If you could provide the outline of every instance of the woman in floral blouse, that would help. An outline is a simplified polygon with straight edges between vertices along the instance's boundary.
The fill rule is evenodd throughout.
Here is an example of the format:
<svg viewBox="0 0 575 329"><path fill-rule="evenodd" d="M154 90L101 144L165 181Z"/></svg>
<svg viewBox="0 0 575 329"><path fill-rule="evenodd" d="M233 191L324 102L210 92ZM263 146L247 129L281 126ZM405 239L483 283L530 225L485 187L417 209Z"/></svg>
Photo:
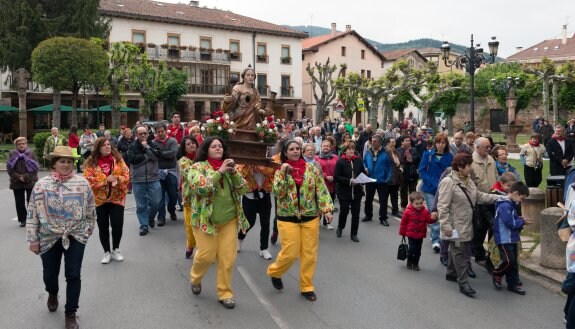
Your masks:
<svg viewBox="0 0 575 329"><path fill-rule="evenodd" d="M280 156L282 164L280 169L275 173L273 189L277 202L278 229L282 248L277 257L276 261L268 267L267 273L271 278L274 288L279 290L283 289L282 275L287 272L296 260L300 257L300 292L308 301L316 301L316 296L312 281L316 266L319 236L319 218L323 213L330 224L332 217L333 203L321 173L315 165L306 162L302 157L301 149L297 141L291 140L284 145Z"/></svg>
<svg viewBox="0 0 575 329"><path fill-rule="evenodd" d="M74 156L70 147L64 146L57 146L52 153L46 155L52 169L51 174L39 180L34 187L28 208L27 227L27 239L30 251L41 256L43 268L43 277L46 290L49 294L47 305L50 312L54 312L58 309L59 276L61 261L63 255L65 260L66 294L65 316L66 328L78 328L76 316L81 288L81 267L86 243L94 228L96 203L94 195L89 184L83 177L74 175Z"/></svg>
<svg viewBox="0 0 575 329"><path fill-rule="evenodd" d="M211 265L217 261L217 292L219 300L225 308L230 309L235 307L234 295L231 287L233 270L237 254L237 237L238 227L244 233L250 227L242 209L241 198L247 191L245 180L237 170L233 159L229 158L229 151L227 146L220 137L209 137L202 143L196 157L196 161L191 167L188 174L189 183L184 188L184 203L190 202L192 210L191 224L197 248L190 274L191 280L191 289L194 295L201 294L201 281Z"/></svg>
<svg viewBox="0 0 575 329"><path fill-rule="evenodd" d="M84 164L84 176L89 182L95 195L96 201L97 222L99 230L99 238L105 253L101 261L102 264L108 264L112 259L115 261L123 261L124 258L119 249L120 242L123 230L125 201L130 179L129 169L123 160L122 155L118 152L116 148L112 147L110 141L104 137L100 137L95 141L93 150ZM110 248L109 229L111 225L112 231L112 248Z"/></svg>

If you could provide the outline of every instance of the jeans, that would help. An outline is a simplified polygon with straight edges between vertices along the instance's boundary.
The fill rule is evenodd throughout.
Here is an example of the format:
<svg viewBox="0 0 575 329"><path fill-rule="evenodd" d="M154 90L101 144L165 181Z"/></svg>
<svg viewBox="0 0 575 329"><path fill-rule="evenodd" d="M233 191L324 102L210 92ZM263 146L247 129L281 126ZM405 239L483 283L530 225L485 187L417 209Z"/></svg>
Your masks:
<svg viewBox="0 0 575 329"><path fill-rule="evenodd" d="M384 183L370 183L366 185L366 196L364 210L366 218L373 219L373 202L376 190L377 192L380 203L379 210L379 221L387 220L387 203L384 203L385 197L387 195L388 185Z"/></svg>
<svg viewBox="0 0 575 329"><path fill-rule="evenodd" d="M161 190L161 198L158 209L158 220L165 220L166 216L166 193L168 196L168 200L167 209L170 214L175 213L175 206L177 202L178 194L178 182L177 177L171 174L167 174L164 180L160 180Z"/></svg>
<svg viewBox="0 0 575 329"><path fill-rule="evenodd" d="M271 198L270 193L264 192L263 194L263 198L259 199L250 199L244 196L242 199L242 204L245 215L250 225L250 226L244 235L240 229L238 232L238 240L244 240L247 234L254 226L258 213L259 215L261 231L260 229L260 250L264 250L268 249L268 241L270 228L271 206Z"/></svg>
<svg viewBox="0 0 575 329"><path fill-rule="evenodd" d="M133 182L133 193L137 207L137 216L140 224L140 228L148 228L150 219L154 219L157 211L160 200L159 198L161 191L160 181L153 181L151 182Z"/></svg>
<svg viewBox="0 0 575 329"><path fill-rule="evenodd" d="M29 201L32 189L14 189L13 192L15 200L17 215L19 223L25 223L27 215L27 209L26 207Z"/></svg>
<svg viewBox="0 0 575 329"><path fill-rule="evenodd" d="M97 221L100 241L105 252L111 252L110 245L109 230L111 225L112 231L112 250L119 248L120 242L122 236L124 219L124 206L111 203L106 203L96 207Z"/></svg>
<svg viewBox="0 0 575 329"><path fill-rule="evenodd" d="M64 255L65 264L66 292L65 314L75 313L79 306L78 305L81 287L81 269L85 247L85 245L75 240L73 237L69 236L70 245L66 251L63 247L61 239L57 241L55 245L49 250L41 255L43 270L43 279L45 286L45 290L52 295L57 295L59 290L58 280L62 257Z"/></svg>
<svg viewBox="0 0 575 329"><path fill-rule="evenodd" d="M434 222L436 223L430 224L430 237L432 244L439 243L440 243L440 230L438 221ZM431 212L435 206L435 194L424 192L424 195L428 210Z"/></svg>

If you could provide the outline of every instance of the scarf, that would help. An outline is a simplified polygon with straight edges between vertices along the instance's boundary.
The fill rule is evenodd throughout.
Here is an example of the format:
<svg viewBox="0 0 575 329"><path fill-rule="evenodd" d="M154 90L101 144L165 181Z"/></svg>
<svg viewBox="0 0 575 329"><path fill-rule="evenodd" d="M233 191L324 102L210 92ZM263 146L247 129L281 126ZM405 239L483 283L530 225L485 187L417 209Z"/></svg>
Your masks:
<svg viewBox="0 0 575 329"><path fill-rule="evenodd" d="M351 158L348 158L344 152L341 156L341 158L347 160L347 161L352 162L356 159L357 159L357 155L354 154Z"/></svg>
<svg viewBox="0 0 575 329"><path fill-rule="evenodd" d="M308 163L313 163L315 159L315 157L307 158L309 157L303 156L304 160Z"/></svg>
<svg viewBox="0 0 575 329"><path fill-rule="evenodd" d="M98 158L98 165L102 170L107 177L111 174L113 167L113 159L114 161L112 154L111 154L107 156L102 156L101 154Z"/></svg>
<svg viewBox="0 0 575 329"><path fill-rule="evenodd" d="M170 137L168 135L164 141L163 141L158 138L160 137L157 137L153 140L156 141L158 143L160 143L165 145L168 141Z"/></svg>
<svg viewBox="0 0 575 329"><path fill-rule="evenodd" d="M185 155L187 158L193 161L194 161L196 156L196 152L191 153L187 153L186 151Z"/></svg>
<svg viewBox="0 0 575 329"><path fill-rule="evenodd" d="M563 141L565 140L565 136L560 136L556 134L553 134L552 138L558 141Z"/></svg>
<svg viewBox="0 0 575 329"><path fill-rule="evenodd" d="M498 174L499 175L503 174L504 173L512 170L513 169L510 165L509 163L503 164L498 161L495 161L496 166Z"/></svg>
<svg viewBox="0 0 575 329"><path fill-rule="evenodd" d="M403 156L405 160L405 162L410 163L414 162L413 161L413 155L411 153L411 148L404 148L404 152Z"/></svg>
<svg viewBox="0 0 575 329"><path fill-rule="evenodd" d="M320 152L319 157L319 158L324 159L330 159L334 156L332 151L330 151L327 153Z"/></svg>
<svg viewBox="0 0 575 329"><path fill-rule="evenodd" d="M539 141L535 142L534 142L530 140L529 143L530 145L534 147L538 147L540 143Z"/></svg>
<svg viewBox="0 0 575 329"><path fill-rule="evenodd" d="M291 175L293 178L297 186L301 186L302 185L305 171L306 161L302 158L299 159L295 161L287 159L286 162L287 163L293 168Z"/></svg>
<svg viewBox="0 0 575 329"><path fill-rule="evenodd" d="M218 171L222 165L224 160L222 159L216 159L208 157L207 160L215 171Z"/></svg>
<svg viewBox="0 0 575 329"><path fill-rule="evenodd" d="M459 173L459 171L455 171L460 180L467 186L468 184L469 176L464 176Z"/></svg>
<svg viewBox="0 0 575 329"><path fill-rule="evenodd" d="M400 161L395 150L396 149L389 149L388 147L388 152L393 160L393 161L395 164L395 166L399 167L400 165Z"/></svg>
<svg viewBox="0 0 575 329"><path fill-rule="evenodd" d="M74 171L72 170L69 175L64 175L60 174L54 170L51 171L51 176L56 182L60 184L64 183L74 176Z"/></svg>
<svg viewBox="0 0 575 329"><path fill-rule="evenodd" d="M8 169L14 169L15 166L18 160L23 159L25 164L27 174L28 173L30 173L35 172L39 170L39 164L34 160L30 158L31 151L28 147L22 152L18 151L14 153L12 157L8 160L7 165Z"/></svg>

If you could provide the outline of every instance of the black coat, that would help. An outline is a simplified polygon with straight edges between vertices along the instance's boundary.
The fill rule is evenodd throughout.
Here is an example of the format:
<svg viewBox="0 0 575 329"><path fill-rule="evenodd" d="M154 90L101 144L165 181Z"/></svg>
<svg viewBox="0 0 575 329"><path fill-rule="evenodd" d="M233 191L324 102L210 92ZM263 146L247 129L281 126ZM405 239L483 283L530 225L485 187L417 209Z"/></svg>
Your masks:
<svg viewBox="0 0 575 329"><path fill-rule="evenodd" d="M563 151L559 143L554 139L548 141L546 147L547 153L550 159L550 176L565 175L567 169L562 166L561 162L565 159L569 162L568 168L570 167L575 153L574 145L572 141L565 139L565 154Z"/></svg>
<svg viewBox="0 0 575 329"><path fill-rule="evenodd" d="M341 158L336 162L334 173L334 180L337 186L336 190L338 199L345 200L352 200L352 187L350 184L350 180L365 172L361 156L359 156L353 161L353 178L352 176L352 166L349 160ZM353 199L361 199L363 195L363 187L360 183L353 186Z"/></svg>
<svg viewBox="0 0 575 329"><path fill-rule="evenodd" d="M421 158L416 148L411 146L412 162L408 163L404 155L405 153L405 149L401 147L397 149L400 155L400 159L403 170L403 182L410 183L408 182L417 181L419 178L418 169Z"/></svg>

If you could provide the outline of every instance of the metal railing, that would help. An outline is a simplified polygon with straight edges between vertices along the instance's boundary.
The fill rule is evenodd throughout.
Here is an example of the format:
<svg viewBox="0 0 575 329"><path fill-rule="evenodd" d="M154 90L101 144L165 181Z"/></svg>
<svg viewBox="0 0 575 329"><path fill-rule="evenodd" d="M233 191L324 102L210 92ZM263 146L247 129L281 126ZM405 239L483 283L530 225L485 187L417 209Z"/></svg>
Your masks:
<svg viewBox="0 0 575 329"><path fill-rule="evenodd" d="M196 50L183 49L175 49L169 48L167 49L159 47L152 48L148 47L147 50L147 55L149 59L179 61L202 62L208 62L224 64L230 64L230 53L220 52L212 52Z"/></svg>

